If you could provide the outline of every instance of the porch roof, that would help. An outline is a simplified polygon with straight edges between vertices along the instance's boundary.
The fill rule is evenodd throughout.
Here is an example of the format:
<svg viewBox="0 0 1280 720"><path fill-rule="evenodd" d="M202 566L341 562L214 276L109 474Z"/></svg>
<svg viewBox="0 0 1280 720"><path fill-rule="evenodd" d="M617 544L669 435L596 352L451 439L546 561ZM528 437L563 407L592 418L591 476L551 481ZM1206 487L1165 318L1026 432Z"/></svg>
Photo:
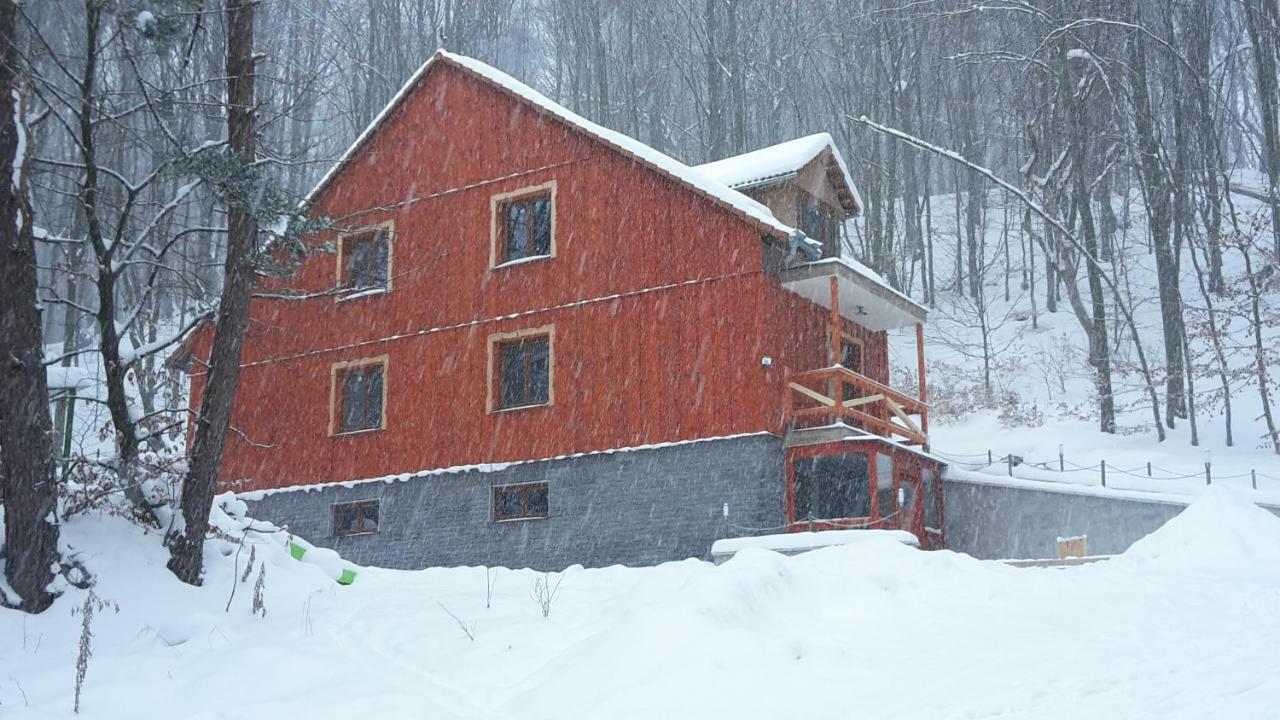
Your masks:
<svg viewBox="0 0 1280 720"><path fill-rule="evenodd" d="M829 425L793 429L788 432L784 440L784 447L789 448L820 444L828 444L840 442L875 442L885 446L935 463L944 468L949 467L950 462L922 448L906 444L896 439L874 434L842 422Z"/></svg>
<svg viewBox="0 0 1280 720"><path fill-rule="evenodd" d="M881 331L923 323L927 315L926 308L890 286L878 273L855 261L843 258L828 258L787 268L780 275L780 280L786 289L829 309L831 305L830 278L835 277L838 282L839 295L838 299L839 309L843 316L868 329Z"/></svg>

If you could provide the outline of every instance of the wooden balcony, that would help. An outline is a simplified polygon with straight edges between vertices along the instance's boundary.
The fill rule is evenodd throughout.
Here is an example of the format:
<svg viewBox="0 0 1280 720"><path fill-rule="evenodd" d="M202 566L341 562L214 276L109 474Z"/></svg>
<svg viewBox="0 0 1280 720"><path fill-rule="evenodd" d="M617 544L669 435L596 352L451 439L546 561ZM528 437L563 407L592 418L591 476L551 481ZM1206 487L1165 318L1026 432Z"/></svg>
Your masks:
<svg viewBox="0 0 1280 720"><path fill-rule="evenodd" d="M828 368L786 374L785 418L789 428L844 422L877 435L928 448L928 404L844 367L837 365Z"/></svg>

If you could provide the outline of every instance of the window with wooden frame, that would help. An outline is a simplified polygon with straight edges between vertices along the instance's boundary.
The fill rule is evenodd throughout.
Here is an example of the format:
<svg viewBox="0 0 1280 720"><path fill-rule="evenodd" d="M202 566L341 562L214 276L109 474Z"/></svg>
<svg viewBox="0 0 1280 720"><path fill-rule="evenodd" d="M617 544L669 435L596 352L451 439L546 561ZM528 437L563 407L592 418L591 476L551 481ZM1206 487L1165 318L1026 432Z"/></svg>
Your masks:
<svg viewBox="0 0 1280 720"><path fill-rule="evenodd" d="M555 181L494 196L491 200L492 226L491 266L498 267L509 264L555 256Z"/></svg>
<svg viewBox="0 0 1280 720"><path fill-rule="evenodd" d="M331 374L330 435L350 434L385 428L386 380L387 357L382 357L333 364Z"/></svg>
<svg viewBox="0 0 1280 720"><path fill-rule="evenodd" d="M799 210L800 228L808 237L821 243L824 249L824 258L839 254L839 222L836 212L822 201L807 193L801 193Z"/></svg>
<svg viewBox="0 0 1280 720"><path fill-rule="evenodd" d="M493 491L493 521L503 521L545 518L549 516L549 484L545 482L537 482L511 485L494 486Z"/></svg>
<svg viewBox="0 0 1280 720"><path fill-rule="evenodd" d="M338 296L338 300L342 300L388 290L390 286L392 224L386 224L340 236L338 251L338 286L344 290L344 294Z"/></svg>
<svg viewBox="0 0 1280 720"><path fill-rule="evenodd" d="M488 408L490 412L551 405L553 400L554 335L551 325L530 330L491 335L489 339L489 395Z"/></svg>
<svg viewBox="0 0 1280 720"><path fill-rule="evenodd" d="M864 349L864 344L862 340L848 334L842 334L840 365L857 373L863 373Z"/></svg>
<svg viewBox="0 0 1280 720"><path fill-rule="evenodd" d="M863 371L864 345L862 340L851 335L842 333L841 346L841 355L839 359L839 365L862 375ZM848 400L858 397L860 393L857 387L849 383L844 383L842 399Z"/></svg>
<svg viewBox="0 0 1280 720"><path fill-rule="evenodd" d="M378 532L379 520L379 500L372 499L362 501L338 503L333 505L333 516L332 535L338 537L371 534Z"/></svg>

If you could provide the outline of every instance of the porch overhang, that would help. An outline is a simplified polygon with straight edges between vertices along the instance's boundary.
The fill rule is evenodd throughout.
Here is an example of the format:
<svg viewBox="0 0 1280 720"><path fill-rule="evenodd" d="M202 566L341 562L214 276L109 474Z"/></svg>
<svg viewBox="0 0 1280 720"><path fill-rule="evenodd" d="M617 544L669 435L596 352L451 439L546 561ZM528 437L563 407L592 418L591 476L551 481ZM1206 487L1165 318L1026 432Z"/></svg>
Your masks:
<svg viewBox="0 0 1280 720"><path fill-rule="evenodd" d="M842 258L829 258L797 265L782 271L779 277L783 287L829 310L832 304L831 279L835 278L838 285L838 309L843 316L870 330L881 331L915 325L925 321L928 312L925 308L889 286L873 270Z"/></svg>

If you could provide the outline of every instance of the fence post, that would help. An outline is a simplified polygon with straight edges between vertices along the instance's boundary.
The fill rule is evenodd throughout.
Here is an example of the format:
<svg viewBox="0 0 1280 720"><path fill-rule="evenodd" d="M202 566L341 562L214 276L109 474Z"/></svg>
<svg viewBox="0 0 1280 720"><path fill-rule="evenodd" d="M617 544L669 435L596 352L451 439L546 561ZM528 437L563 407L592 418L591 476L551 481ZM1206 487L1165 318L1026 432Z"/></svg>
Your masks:
<svg viewBox="0 0 1280 720"><path fill-rule="evenodd" d="M1012 458L1012 453L1006 455L1007 467L1008 476L1012 478L1012 469L1013 465Z"/></svg>
<svg viewBox="0 0 1280 720"><path fill-rule="evenodd" d="M1059 462L1059 466L1060 472L1064 472L1064 459L1063 444L1059 443L1058 448Z"/></svg>
<svg viewBox="0 0 1280 720"><path fill-rule="evenodd" d="M1211 452L1207 447L1204 451L1204 461L1206 485L1211 485Z"/></svg>
<svg viewBox="0 0 1280 720"><path fill-rule="evenodd" d="M989 449L987 452L988 465L992 465L993 463L993 455L991 450Z"/></svg>
<svg viewBox="0 0 1280 720"><path fill-rule="evenodd" d="M1149 460L1146 464L1147 471L1147 475L1149 478L1152 477L1152 465L1150 461Z"/></svg>
<svg viewBox="0 0 1280 720"><path fill-rule="evenodd" d="M1256 469L1251 469L1251 481L1253 490L1257 490L1257 482Z"/></svg>
<svg viewBox="0 0 1280 720"><path fill-rule="evenodd" d="M1101 475L1101 483L1102 487L1106 487L1106 464L1105 459L1100 461Z"/></svg>

